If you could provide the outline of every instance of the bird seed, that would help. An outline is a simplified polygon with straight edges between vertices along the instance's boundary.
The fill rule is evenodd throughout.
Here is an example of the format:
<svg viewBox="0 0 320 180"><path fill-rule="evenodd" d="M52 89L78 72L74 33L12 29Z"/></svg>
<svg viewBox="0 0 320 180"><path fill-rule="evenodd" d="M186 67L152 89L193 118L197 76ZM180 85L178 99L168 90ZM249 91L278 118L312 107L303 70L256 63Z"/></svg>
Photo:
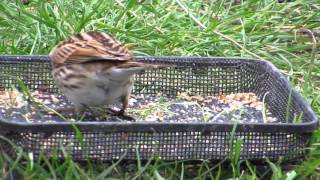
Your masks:
<svg viewBox="0 0 320 180"><path fill-rule="evenodd" d="M127 116L131 117L136 121L159 122L185 122L194 123L198 122L219 123L231 122L246 123L282 123L268 111L268 106L264 105L254 93L236 93L227 95L223 94L218 96L204 96L196 95L192 96L185 93L178 93L177 96L162 96L132 95L129 102L129 106L126 112ZM77 115L74 111L68 112L60 111L57 109L67 109L67 107L72 107L72 104L66 100L64 96L60 95L50 94L46 92L37 91L31 92L31 97L25 98L23 93L16 90L0 91L0 114L2 119L9 121L28 122L28 123L39 122L52 122L75 121L106 121L127 122L132 121L125 118L115 116L110 114L107 107L99 107L97 108L91 107L82 115ZM117 111L121 105L115 105L109 108Z"/></svg>

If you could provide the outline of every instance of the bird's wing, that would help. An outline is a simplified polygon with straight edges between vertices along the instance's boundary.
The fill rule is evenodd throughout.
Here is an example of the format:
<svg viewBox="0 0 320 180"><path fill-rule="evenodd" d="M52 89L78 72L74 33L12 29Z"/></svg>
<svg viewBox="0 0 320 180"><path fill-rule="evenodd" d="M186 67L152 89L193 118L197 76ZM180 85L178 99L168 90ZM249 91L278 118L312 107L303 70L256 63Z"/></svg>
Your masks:
<svg viewBox="0 0 320 180"><path fill-rule="evenodd" d="M132 59L132 56L128 49L124 47L121 43L109 35L105 33L101 32L86 32L80 33L75 35L60 43L51 51L50 56L54 64L67 64L84 63L92 61L102 60L103 61L107 60L118 61L128 61Z"/></svg>

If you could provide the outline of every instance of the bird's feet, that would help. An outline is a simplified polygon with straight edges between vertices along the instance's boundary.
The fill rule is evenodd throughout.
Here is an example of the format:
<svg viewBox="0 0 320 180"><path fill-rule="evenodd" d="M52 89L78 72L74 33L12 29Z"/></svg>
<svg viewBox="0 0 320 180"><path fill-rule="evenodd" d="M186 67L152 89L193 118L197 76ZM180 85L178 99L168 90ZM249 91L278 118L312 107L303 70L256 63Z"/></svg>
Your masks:
<svg viewBox="0 0 320 180"><path fill-rule="evenodd" d="M77 108L69 106L67 107L59 108L55 109L56 113L54 114L58 113L64 116L65 115L75 115L76 113L76 119L79 120L83 119L86 115L99 117L104 115L105 114L100 111L94 110L90 108L86 108L88 112L80 111ZM136 120L132 117L127 115L126 116L124 110L117 111L110 108L107 108L107 114L112 115L110 116L115 116L123 120L131 121L135 121Z"/></svg>
<svg viewBox="0 0 320 180"><path fill-rule="evenodd" d="M126 116L124 110L117 111L110 108L107 108L108 115L109 114L112 116L116 116L122 119L130 121L134 121L136 120L132 117L127 115Z"/></svg>

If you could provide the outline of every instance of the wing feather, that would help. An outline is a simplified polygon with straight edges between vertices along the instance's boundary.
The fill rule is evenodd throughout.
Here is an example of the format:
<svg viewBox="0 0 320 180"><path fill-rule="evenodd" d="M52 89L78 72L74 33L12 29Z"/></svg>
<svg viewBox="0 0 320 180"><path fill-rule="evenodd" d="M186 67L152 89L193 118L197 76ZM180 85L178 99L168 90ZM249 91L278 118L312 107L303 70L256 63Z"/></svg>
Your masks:
<svg viewBox="0 0 320 180"><path fill-rule="evenodd" d="M124 47L121 43L109 35L105 33L101 32L85 32L83 33L76 34L64 41L60 43L51 51L50 56L54 64L65 64L84 63L92 61L100 60L102 61L106 60L119 61L127 61L132 60L132 56L128 49Z"/></svg>

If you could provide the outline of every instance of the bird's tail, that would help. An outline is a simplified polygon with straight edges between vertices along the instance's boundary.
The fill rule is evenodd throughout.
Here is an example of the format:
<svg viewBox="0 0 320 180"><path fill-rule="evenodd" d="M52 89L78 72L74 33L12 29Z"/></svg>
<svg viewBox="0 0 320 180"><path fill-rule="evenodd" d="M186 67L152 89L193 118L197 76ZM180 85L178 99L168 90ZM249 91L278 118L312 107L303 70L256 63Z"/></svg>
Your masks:
<svg viewBox="0 0 320 180"><path fill-rule="evenodd" d="M122 63L124 64L118 66L117 68L119 68L130 69L134 71L136 70L138 72L144 70L153 69L162 68L166 68L173 67L172 65L160 64L156 64L146 63L134 61L128 61L130 62Z"/></svg>

